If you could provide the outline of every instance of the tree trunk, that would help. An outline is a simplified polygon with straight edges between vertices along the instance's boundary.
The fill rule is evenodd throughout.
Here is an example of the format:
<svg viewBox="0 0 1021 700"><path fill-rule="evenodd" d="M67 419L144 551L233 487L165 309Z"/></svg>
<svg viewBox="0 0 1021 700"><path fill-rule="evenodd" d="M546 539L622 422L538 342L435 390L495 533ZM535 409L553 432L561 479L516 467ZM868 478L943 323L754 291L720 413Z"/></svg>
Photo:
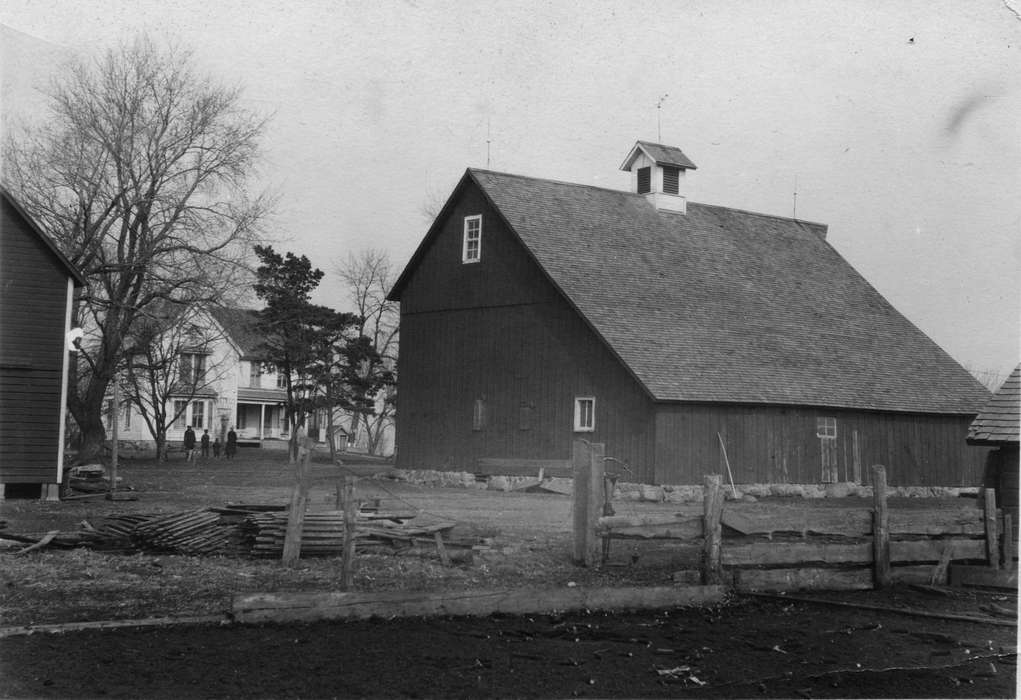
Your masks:
<svg viewBox="0 0 1021 700"><path fill-rule="evenodd" d="M156 460L162 462L166 462L168 458L167 452L168 446L166 432L159 432L155 438L156 448Z"/></svg>
<svg viewBox="0 0 1021 700"><path fill-rule="evenodd" d="M329 444L331 463L336 463L337 459L335 441L334 413L335 409L331 406L327 412L328 419L327 432L327 440Z"/></svg>
<svg viewBox="0 0 1021 700"><path fill-rule="evenodd" d="M81 463L101 462L104 456L107 434L102 419L104 404L104 398L107 382L103 382L100 391L99 381L93 381L89 387L89 391L83 399L73 401L71 409L72 414L80 430L80 440L78 460Z"/></svg>

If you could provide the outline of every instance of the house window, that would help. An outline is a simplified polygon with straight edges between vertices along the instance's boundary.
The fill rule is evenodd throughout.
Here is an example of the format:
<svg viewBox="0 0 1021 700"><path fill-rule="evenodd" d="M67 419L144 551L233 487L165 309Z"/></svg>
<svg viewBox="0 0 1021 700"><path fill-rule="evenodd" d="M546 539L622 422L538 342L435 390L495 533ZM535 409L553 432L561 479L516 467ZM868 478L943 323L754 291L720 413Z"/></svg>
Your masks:
<svg viewBox="0 0 1021 700"><path fill-rule="evenodd" d="M187 414L188 402L183 400L175 400L173 403L173 416L172 429L183 431L188 424L188 416Z"/></svg>
<svg viewBox="0 0 1021 700"><path fill-rule="evenodd" d="M817 417L817 437L822 438L828 438L835 439L837 436L837 430L836 419L832 417Z"/></svg>
<svg viewBox="0 0 1021 700"><path fill-rule="evenodd" d="M663 166L663 193L675 195L679 194L679 176L680 168L668 166Z"/></svg>
<svg viewBox="0 0 1021 700"><path fill-rule="evenodd" d="M262 366L260 362L254 361L249 363L250 372L249 370L249 388L261 388Z"/></svg>
<svg viewBox="0 0 1021 700"><path fill-rule="evenodd" d="M476 432L481 431L486 427L486 408L484 399L475 399L473 407L472 430Z"/></svg>
<svg viewBox="0 0 1021 700"><path fill-rule="evenodd" d="M590 432L594 431L595 421L595 398L591 397L575 397L574 416L574 431L579 432Z"/></svg>
<svg viewBox="0 0 1021 700"><path fill-rule="evenodd" d="M651 167L642 167L637 170L637 194L645 194L651 191Z"/></svg>
<svg viewBox="0 0 1021 700"><path fill-rule="evenodd" d="M206 367L206 357L204 354L192 353L182 353L180 357L179 370L179 378L181 383L190 386L197 386L203 383L205 379Z"/></svg>
<svg viewBox="0 0 1021 700"><path fill-rule="evenodd" d="M125 430L130 429L131 425L131 403L128 401L124 401L122 405L123 409L122 414L122 419L121 428Z"/></svg>
<svg viewBox="0 0 1021 700"><path fill-rule="evenodd" d="M205 401L196 401L191 403L191 420L190 424L196 429L203 429L207 428L205 417Z"/></svg>
<svg viewBox="0 0 1021 700"><path fill-rule="evenodd" d="M464 228L462 254L462 263L468 263L480 262L481 257L481 227L482 215L466 216L464 222Z"/></svg>

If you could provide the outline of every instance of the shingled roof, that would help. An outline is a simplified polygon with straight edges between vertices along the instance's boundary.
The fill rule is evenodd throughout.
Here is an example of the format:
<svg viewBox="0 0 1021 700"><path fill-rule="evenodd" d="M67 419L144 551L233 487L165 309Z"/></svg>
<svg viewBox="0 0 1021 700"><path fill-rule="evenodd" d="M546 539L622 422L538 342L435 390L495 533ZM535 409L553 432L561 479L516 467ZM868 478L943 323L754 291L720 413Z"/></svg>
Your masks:
<svg viewBox="0 0 1021 700"><path fill-rule="evenodd" d="M258 359L258 354L263 338L256 332L254 327L257 311L250 309L217 306L210 309L210 313L223 328L226 334L239 349L242 359Z"/></svg>
<svg viewBox="0 0 1021 700"><path fill-rule="evenodd" d="M469 182L475 182L547 276L655 400L667 401L802 405L923 413L976 414L990 393L940 347L900 314L825 241L825 225L690 202L686 214L658 210L640 194L469 168L450 201ZM403 285L440 226L434 226L390 295L398 299Z"/></svg>
<svg viewBox="0 0 1021 700"><path fill-rule="evenodd" d="M629 170L639 152L644 152L651 160L660 165L674 166L684 169L697 169L697 167L679 148L645 141L637 141L620 168L624 170Z"/></svg>
<svg viewBox="0 0 1021 700"><path fill-rule="evenodd" d="M971 444L984 445L997 445L1007 443L1018 444L1021 421L1021 365L1018 365L1003 384L987 402L969 428L967 442Z"/></svg>

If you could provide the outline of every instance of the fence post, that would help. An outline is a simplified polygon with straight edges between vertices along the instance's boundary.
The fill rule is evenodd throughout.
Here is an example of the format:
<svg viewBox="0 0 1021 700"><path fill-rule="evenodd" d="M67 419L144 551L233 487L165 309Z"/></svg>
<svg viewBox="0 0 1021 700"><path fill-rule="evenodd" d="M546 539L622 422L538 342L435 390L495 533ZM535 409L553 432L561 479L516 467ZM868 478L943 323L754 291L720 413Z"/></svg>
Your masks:
<svg viewBox="0 0 1021 700"><path fill-rule="evenodd" d="M722 543L722 526L721 522L723 499L720 475L704 475L704 541L702 563L702 581L704 585L719 585L722 581L721 547Z"/></svg>
<svg viewBox="0 0 1021 700"><path fill-rule="evenodd" d="M874 493L873 528L874 570L874 584L877 589L887 587L890 582L889 514L887 500L887 484L885 467L881 465L872 465L872 478Z"/></svg>
<svg viewBox="0 0 1021 700"><path fill-rule="evenodd" d="M999 539L995 490L990 488L984 489L984 515L986 542L987 562L989 567L993 569L999 569Z"/></svg>
<svg viewBox="0 0 1021 700"><path fill-rule="evenodd" d="M310 463L313 441L309 438L300 438L299 443L299 452L295 470L296 479L292 492L283 547L282 560L284 564L292 565L296 563L300 557L302 532L308 500L308 485L310 470Z"/></svg>
<svg viewBox="0 0 1021 700"><path fill-rule="evenodd" d="M354 476L349 476L344 479L342 495L342 502L344 526L342 562L341 590L346 591L351 588L353 581L353 575L355 548L356 520L358 505L354 497Z"/></svg>
<svg viewBox="0 0 1021 700"><path fill-rule="evenodd" d="M603 500L604 460L604 445L600 443L589 443L575 439L572 450L572 462L574 475L573 486L574 559L576 563L591 567L598 565L601 555L601 540L596 534L598 519L602 513Z"/></svg>

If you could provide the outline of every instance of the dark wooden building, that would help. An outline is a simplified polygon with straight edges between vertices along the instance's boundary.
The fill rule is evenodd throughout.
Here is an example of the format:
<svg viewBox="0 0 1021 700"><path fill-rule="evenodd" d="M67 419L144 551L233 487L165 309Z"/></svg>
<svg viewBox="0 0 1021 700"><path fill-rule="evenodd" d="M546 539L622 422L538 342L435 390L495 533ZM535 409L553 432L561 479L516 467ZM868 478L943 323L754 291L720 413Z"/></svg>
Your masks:
<svg viewBox="0 0 1021 700"><path fill-rule="evenodd" d="M0 353L0 496L20 494L57 498L63 465L64 421L69 363L66 340L70 325L75 289L86 284L84 279L33 221L6 189L0 187Z"/></svg>
<svg viewBox="0 0 1021 700"><path fill-rule="evenodd" d="M1011 515L1015 532L1021 520L1019 516L1019 434L1021 430L1021 365L1019 365L982 408L979 414L971 424L967 437L968 444L994 448L988 458L986 474L986 487L997 489L998 503Z"/></svg>
<svg viewBox="0 0 1021 700"><path fill-rule="evenodd" d="M723 472L721 438L737 481L807 483L866 480L870 464L886 464L891 483L907 485L979 485L986 450L965 445L966 430L990 393L935 343L902 316L827 243L825 225L686 201L684 182L695 166L679 149L637 142L621 168L632 173L631 192L468 169L389 295L401 304L397 460L399 467L474 470L479 459L568 459L575 436L606 444L606 454L627 463L633 481L673 484L700 483L704 474Z"/></svg>

